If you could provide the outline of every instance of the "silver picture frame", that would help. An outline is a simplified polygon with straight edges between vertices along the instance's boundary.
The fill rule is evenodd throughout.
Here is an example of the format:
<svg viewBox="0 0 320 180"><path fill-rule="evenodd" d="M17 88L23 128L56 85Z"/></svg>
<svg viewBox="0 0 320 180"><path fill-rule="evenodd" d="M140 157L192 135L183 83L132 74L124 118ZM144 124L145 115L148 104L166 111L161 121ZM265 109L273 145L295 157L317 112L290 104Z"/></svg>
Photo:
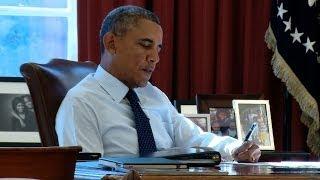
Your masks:
<svg viewBox="0 0 320 180"><path fill-rule="evenodd" d="M236 123L237 131L237 135L239 140L244 140L246 135L249 131L249 130L253 123L257 123L257 126L252 134L251 138L249 140L254 142L259 146L261 150L275 150L273 133L271 116L270 109L269 100L234 100L232 101L235 114Z"/></svg>

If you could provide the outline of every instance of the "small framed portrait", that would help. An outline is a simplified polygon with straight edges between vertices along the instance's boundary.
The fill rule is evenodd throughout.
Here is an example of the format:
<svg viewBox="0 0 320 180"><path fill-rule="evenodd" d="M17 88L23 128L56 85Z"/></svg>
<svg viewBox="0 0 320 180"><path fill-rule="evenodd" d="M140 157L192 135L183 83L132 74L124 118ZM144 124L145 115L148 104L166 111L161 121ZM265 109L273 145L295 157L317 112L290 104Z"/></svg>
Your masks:
<svg viewBox="0 0 320 180"><path fill-rule="evenodd" d="M28 88L26 84L22 78L1 78L0 85L0 112L1 116L0 123L0 146L40 146L40 138L37 127L36 119L33 107L32 100L30 96Z"/></svg>
<svg viewBox="0 0 320 180"><path fill-rule="evenodd" d="M188 100L174 100L174 105L179 113L184 114L197 114L197 108L195 100L194 99L190 100L192 99Z"/></svg>
<svg viewBox="0 0 320 180"><path fill-rule="evenodd" d="M257 125L251 136L249 140L255 142L259 146L261 150L275 150L273 133L272 126L271 118L269 100L233 100L233 106L235 111L235 115L238 139L244 140L246 135L247 135L252 124L256 123Z"/></svg>
<svg viewBox="0 0 320 180"><path fill-rule="evenodd" d="M210 132L211 131L210 122L210 115L208 114L185 114L184 116L188 118L197 125L204 131L206 132Z"/></svg>
<svg viewBox="0 0 320 180"><path fill-rule="evenodd" d="M235 116L233 108L209 108L210 112L210 118L211 132L216 134L220 136L230 136L236 138L237 138L237 132L236 125Z"/></svg>

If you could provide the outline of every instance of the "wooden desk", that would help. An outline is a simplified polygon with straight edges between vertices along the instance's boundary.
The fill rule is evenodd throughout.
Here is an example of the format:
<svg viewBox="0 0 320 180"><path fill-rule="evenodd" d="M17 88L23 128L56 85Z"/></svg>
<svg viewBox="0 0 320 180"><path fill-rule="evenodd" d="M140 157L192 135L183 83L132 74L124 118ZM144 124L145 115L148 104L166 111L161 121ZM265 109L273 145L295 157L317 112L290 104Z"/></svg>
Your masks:
<svg viewBox="0 0 320 180"><path fill-rule="evenodd" d="M47 179L73 179L73 173L75 169L76 159L78 152L81 151L81 147L76 146L74 147L6 147L0 148L0 178L24 178Z"/></svg>
<svg viewBox="0 0 320 180"><path fill-rule="evenodd" d="M144 170L138 170L135 178L130 178L132 179L161 180L165 180L169 179L176 180L190 180L229 179L320 179L320 169L314 169L311 171L291 169L275 169L270 166L266 165L256 165L238 164L222 163L216 167L210 167L196 168L177 170ZM101 166L99 169L97 162L92 162L91 166L91 173L93 172L92 167L96 167L101 176ZM76 172L75 180L79 177ZM95 177L99 178L96 173ZM82 180L87 178L81 177ZM105 173L109 173L106 170Z"/></svg>
<svg viewBox="0 0 320 180"><path fill-rule="evenodd" d="M311 153L303 152L282 151L264 151L262 150L261 152L261 156L259 160L260 161L290 161L288 160L294 161L292 160L306 161L310 160L311 156Z"/></svg>

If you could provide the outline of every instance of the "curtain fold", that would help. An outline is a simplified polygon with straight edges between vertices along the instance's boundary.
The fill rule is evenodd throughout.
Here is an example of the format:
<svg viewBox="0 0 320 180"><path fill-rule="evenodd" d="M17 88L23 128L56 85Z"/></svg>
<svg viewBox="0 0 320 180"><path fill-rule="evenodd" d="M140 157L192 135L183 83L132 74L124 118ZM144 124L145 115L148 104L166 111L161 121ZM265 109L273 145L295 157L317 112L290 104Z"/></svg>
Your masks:
<svg viewBox="0 0 320 180"><path fill-rule="evenodd" d="M280 81L273 75L270 63L272 53L267 49L264 39L264 34L268 26L270 13L271 0L247 0L243 1L225 0L102 0L78 0L79 54L79 61L90 60L98 63L100 59L99 54L99 32L102 19L112 9L121 5L135 5L144 7L154 12L159 16L164 33L163 46L160 55L161 59L151 79L152 83L166 93L170 99L193 99L197 93L262 93L270 102L276 149L282 150L283 111L283 89ZM291 137L305 137L305 128L298 119L300 115L297 109L294 109L292 124L294 132ZM299 141L294 141L293 150L307 150L305 144L305 139L299 138Z"/></svg>
<svg viewBox="0 0 320 180"><path fill-rule="evenodd" d="M174 71L173 70L173 64L175 60L172 55L173 53L173 45L174 39L173 35L174 31L174 5L174 1L170 0L163 0L159 1L155 0L153 3L153 12L159 16L163 31L163 47L160 54L160 62L157 66L155 72L153 73L151 81L157 86L159 87L170 96L172 96L174 90L172 87L172 79Z"/></svg>

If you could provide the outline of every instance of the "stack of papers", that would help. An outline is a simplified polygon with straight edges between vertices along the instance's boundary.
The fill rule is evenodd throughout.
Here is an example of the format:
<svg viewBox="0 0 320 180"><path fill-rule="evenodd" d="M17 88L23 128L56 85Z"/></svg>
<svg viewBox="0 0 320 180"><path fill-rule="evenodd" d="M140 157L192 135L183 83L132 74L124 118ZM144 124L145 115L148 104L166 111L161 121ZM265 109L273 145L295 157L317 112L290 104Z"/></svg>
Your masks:
<svg viewBox="0 0 320 180"><path fill-rule="evenodd" d="M119 176L119 177L123 176L128 172L118 171L113 171L107 170L103 168L100 166L99 165L97 161L90 161L86 162L78 162L76 163L75 174L75 179L101 179L105 176Z"/></svg>

